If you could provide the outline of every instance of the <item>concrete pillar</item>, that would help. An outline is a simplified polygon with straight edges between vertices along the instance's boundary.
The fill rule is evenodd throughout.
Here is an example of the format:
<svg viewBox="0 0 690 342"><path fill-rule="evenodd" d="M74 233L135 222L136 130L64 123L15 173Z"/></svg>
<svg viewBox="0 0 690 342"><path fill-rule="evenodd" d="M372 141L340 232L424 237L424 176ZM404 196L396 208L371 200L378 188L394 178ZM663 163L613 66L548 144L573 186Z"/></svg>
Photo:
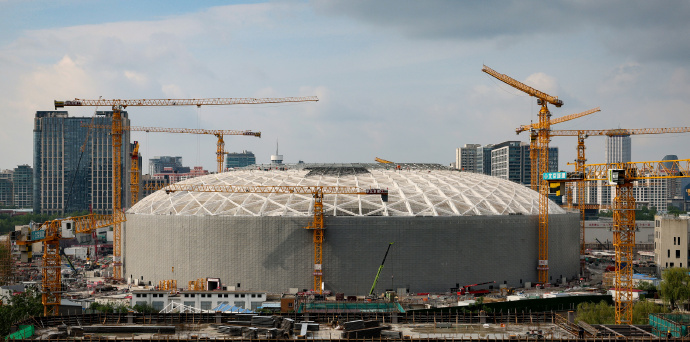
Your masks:
<svg viewBox="0 0 690 342"><path fill-rule="evenodd" d="M219 324L222 323L222 316L220 312L216 312L215 315L215 323Z"/></svg>
<svg viewBox="0 0 690 342"><path fill-rule="evenodd" d="M574 324L575 318L575 312L573 311L568 311L568 315L567 318L569 323Z"/></svg>
<svg viewBox="0 0 690 342"><path fill-rule="evenodd" d="M134 322L133 312L132 314L131 312L127 314L127 323L129 324L133 324Z"/></svg>
<svg viewBox="0 0 690 342"><path fill-rule="evenodd" d="M480 310L479 315L480 320L480 324L485 324L487 319L487 315L485 311L484 310Z"/></svg>

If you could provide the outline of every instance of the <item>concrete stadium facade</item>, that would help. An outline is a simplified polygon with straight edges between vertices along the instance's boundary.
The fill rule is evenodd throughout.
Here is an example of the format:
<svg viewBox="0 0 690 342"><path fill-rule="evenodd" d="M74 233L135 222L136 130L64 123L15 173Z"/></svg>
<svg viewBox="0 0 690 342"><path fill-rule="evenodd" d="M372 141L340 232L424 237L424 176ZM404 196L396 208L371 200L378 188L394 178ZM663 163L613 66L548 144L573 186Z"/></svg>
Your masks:
<svg viewBox="0 0 690 342"><path fill-rule="evenodd" d="M537 216L533 206L538 206L538 194L517 184L493 177L441 170L421 170L414 171L421 177L411 187L417 189L436 186L421 180L445 179L443 187L452 180L465 178L471 188L483 182L498 185L487 193L496 193L495 189L506 186L516 193L527 190L526 202L513 205L509 203L510 194L497 194L506 197L503 214L476 214L480 209L470 209L463 215L450 215L436 209L436 215L402 215L394 210L379 212L375 207L359 211L375 215L331 215L339 213L338 201L351 208L357 204L345 199L324 197L326 231L323 249L324 286L326 290L351 294L364 294L368 292L389 242L394 242L376 289L408 288L412 292L444 292L455 286L490 281L514 287L537 281L538 239ZM205 277L219 277L226 286L238 286L238 290L262 290L272 292L286 292L289 288L308 289L312 287L313 254L312 231L305 229L311 220L309 205L298 204L304 212L284 209L281 215L267 209L270 198L262 206L264 210L251 215L235 210L233 215L219 215L211 210L199 210L192 214L187 211L192 202L181 193L178 199L169 199L160 193L144 199L129 211L124 233L124 275L158 284L159 280L176 279L180 288L190 280ZM579 214L567 214L552 203L550 212L549 263L552 280L577 277L579 264ZM369 173L336 176L338 183L349 178L372 178L391 191L389 201L380 206L393 205L410 193L407 189L409 182L400 180L398 185L384 184L386 179L396 178L400 171L369 167ZM310 171L301 168L290 171L257 172L249 177L259 177L264 185L286 177L301 182L305 179L317 180L321 185L330 182L327 175L306 177ZM196 178L188 181L209 184L221 182L238 182L237 177L247 177L248 170ZM216 195L199 202L202 208L217 206L208 204L211 198L233 198L230 194ZM443 192L454 199L456 190L463 185L454 184ZM300 203L297 199L283 198L284 203ZM244 199L240 206L254 204L254 200ZM451 204L456 212L463 203ZM421 214L430 209L419 207ZM512 210L521 207L525 212ZM495 212L499 206L488 211Z"/></svg>

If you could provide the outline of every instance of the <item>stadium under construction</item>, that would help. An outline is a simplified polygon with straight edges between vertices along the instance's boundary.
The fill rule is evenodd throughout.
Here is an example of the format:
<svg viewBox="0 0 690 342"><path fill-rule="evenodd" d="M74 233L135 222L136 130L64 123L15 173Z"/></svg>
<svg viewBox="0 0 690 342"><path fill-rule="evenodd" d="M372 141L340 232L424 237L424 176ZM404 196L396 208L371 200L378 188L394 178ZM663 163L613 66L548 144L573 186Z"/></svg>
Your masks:
<svg viewBox="0 0 690 342"><path fill-rule="evenodd" d="M317 186L357 187L364 189L388 189L388 198L353 194L327 194L323 196L324 227L323 254L323 289L337 293L356 294L368 293L388 243L394 243L380 276L379 287L412 292L443 292L467 284L491 281L511 287L520 287L537 280L539 194L528 188L510 181L486 175L462 172L434 164L296 164L288 165L254 166L186 180L180 185ZM196 278L217 277L228 287L281 293L293 289L312 289L314 266L312 235L306 228L314 215L314 197L309 194L278 193L170 191L160 190L143 199L127 211L127 221L124 231L124 275L133 280L144 280L156 284L161 280L173 279L182 284ZM552 204L549 208L549 271L551 284L579 277L579 216Z"/></svg>

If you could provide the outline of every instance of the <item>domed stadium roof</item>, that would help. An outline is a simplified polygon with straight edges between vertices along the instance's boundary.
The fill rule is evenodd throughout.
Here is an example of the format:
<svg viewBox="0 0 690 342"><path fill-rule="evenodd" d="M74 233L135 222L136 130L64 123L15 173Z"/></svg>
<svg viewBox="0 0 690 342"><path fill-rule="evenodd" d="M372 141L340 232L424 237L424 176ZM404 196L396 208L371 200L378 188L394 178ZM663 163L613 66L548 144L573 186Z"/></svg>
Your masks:
<svg viewBox="0 0 690 342"><path fill-rule="evenodd" d="M257 166L185 180L177 184L255 186L346 186L350 187L388 189L389 194L387 203L378 195L327 194L323 198L324 216L459 216L520 214L529 215L538 215L539 203L538 193L522 185L506 180L481 174L454 171L438 165L401 164L401 169L377 164L298 164L280 166L281 170L275 169L276 165L268 167ZM313 197L309 194L275 194L252 193L188 192L182 191L167 193L163 190L159 190L140 201L128 210L127 214L203 216L313 216ZM549 214L566 213L563 209L551 201L549 208Z"/></svg>

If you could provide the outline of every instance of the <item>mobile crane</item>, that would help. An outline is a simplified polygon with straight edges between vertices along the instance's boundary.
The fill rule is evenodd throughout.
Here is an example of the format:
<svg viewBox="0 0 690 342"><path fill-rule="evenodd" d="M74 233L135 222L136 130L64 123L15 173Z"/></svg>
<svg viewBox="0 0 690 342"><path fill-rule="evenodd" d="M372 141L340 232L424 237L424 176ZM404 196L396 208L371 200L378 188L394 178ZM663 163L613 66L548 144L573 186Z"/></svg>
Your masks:
<svg viewBox="0 0 690 342"><path fill-rule="evenodd" d="M374 291L378 281L381 272L384 266L385 261L387 257L388 253L390 249L393 244L393 242L389 243L389 244L381 264L378 270L375 278L369 293L369 297L374 295Z"/></svg>
<svg viewBox="0 0 690 342"><path fill-rule="evenodd" d="M488 281L490 282L485 282L474 284L467 285L463 286L457 294L460 295L470 294L474 296L481 295L489 294L491 292L490 291L486 289L474 290L471 288L478 286L495 283L495 281Z"/></svg>

